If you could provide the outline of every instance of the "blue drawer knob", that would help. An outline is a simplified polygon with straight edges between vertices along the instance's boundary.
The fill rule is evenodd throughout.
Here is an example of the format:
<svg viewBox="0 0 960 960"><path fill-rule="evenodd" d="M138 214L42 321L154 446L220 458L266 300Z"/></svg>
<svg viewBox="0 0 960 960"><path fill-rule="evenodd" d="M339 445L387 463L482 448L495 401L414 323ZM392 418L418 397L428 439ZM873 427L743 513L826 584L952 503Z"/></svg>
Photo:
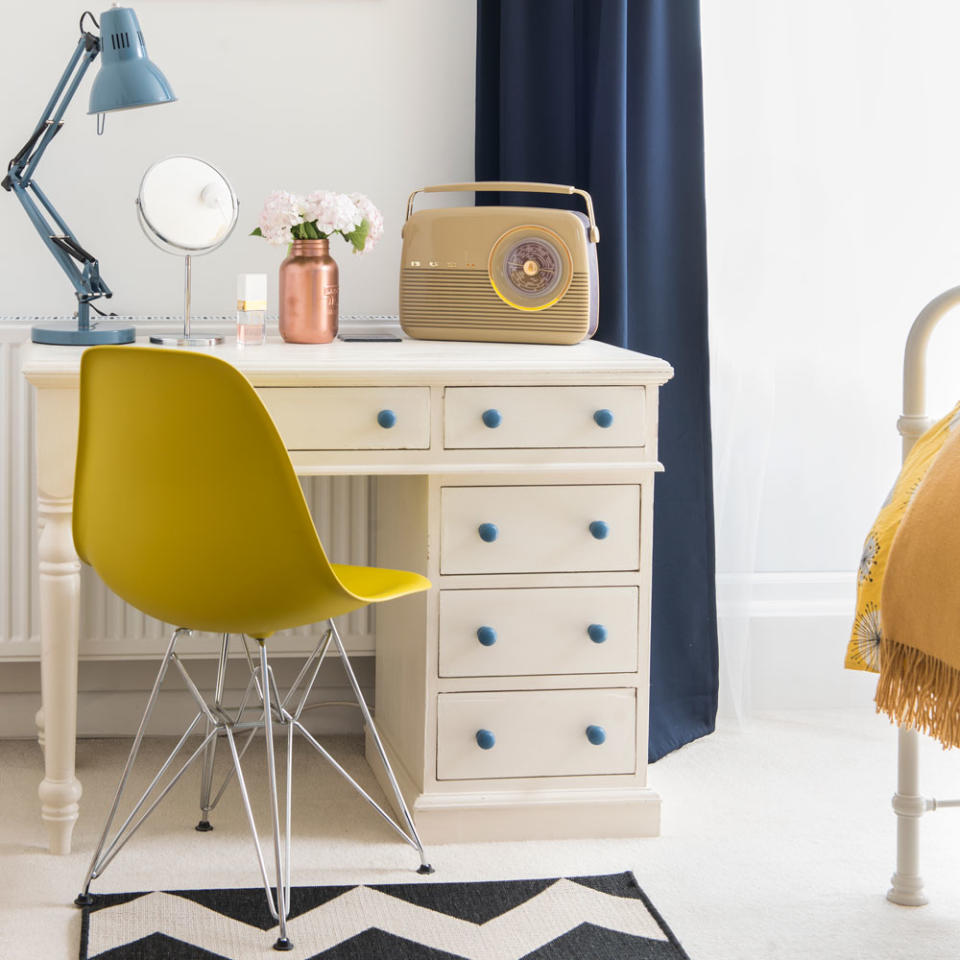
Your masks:
<svg viewBox="0 0 960 960"><path fill-rule="evenodd" d="M489 626L480 626L476 632L477 638L480 644L486 647L493 646L497 640L497 635L495 629Z"/></svg>
<svg viewBox="0 0 960 960"><path fill-rule="evenodd" d="M614 422L613 412L608 409L601 409L596 411L593 416L595 423L602 428L609 428Z"/></svg>
<svg viewBox="0 0 960 960"><path fill-rule="evenodd" d="M607 639L607 628L600 624L592 624L588 626L587 632L590 640L596 644L603 644Z"/></svg>
<svg viewBox="0 0 960 960"><path fill-rule="evenodd" d="M479 747L484 750L488 750L493 748L496 742L495 736L493 732L485 729L477 730L476 737L476 741Z"/></svg>
<svg viewBox="0 0 960 960"><path fill-rule="evenodd" d="M602 745L606 739L606 733L603 727L598 725L589 725L586 729L586 735L589 742L594 745Z"/></svg>
<svg viewBox="0 0 960 960"><path fill-rule="evenodd" d="M499 427L502 421L502 416L499 410L491 408L486 410L482 414L482 420L485 426L492 429Z"/></svg>
<svg viewBox="0 0 960 960"><path fill-rule="evenodd" d="M589 523L589 532L595 539L600 540L606 539L608 537L610 530L609 526L605 521L597 520Z"/></svg>
<svg viewBox="0 0 960 960"><path fill-rule="evenodd" d="M380 410L377 416L377 421L380 427L387 429L394 427L397 421L397 417L394 411L388 409Z"/></svg>
<svg viewBox="0 0 960 960"><path fill-rule="evenodd" d="M489 543L496 541L499 533L498 528L495 524L487 522L480 524L478 528L478 534L483 541Z"/></svg>

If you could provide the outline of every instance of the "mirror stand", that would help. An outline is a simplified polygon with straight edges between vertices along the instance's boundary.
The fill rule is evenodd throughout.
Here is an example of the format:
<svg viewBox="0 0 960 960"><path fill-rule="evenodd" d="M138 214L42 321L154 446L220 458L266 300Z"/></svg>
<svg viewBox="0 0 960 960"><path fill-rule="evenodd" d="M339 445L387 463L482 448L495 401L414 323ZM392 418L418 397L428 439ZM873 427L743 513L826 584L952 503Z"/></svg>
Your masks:
<svg viewBox="0 0 960 960"><path fill-rule="evenodd" d="M190 255L185 256L183 333L163 333L150 335L150 343L168 346L213 346L224 342L224 336L212 334L197 334L191 332L191 293L192 259Z"/></svg>

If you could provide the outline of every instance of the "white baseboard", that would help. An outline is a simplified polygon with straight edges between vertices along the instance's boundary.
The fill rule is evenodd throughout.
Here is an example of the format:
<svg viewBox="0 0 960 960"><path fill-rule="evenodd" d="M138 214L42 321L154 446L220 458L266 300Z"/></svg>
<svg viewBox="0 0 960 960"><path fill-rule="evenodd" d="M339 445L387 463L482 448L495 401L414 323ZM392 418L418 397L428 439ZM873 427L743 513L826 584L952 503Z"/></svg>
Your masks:
<svg viewBox="0 0 960 960"><path fill-rule="evenodd" d="M99 661L80 663L78 686L78 737L132 736L138 726L159 664L155 661ZM36 736L35 715L40 706L40 673L38 662L5 663L0 679L0 739L30 739ZM155 735L179 736L197 711L178 674L170 669L155 707L148 732ZM359 709L350 707L326 707L307 711L303 718L315 734L361 732ZM338 659L334 657L322 666L310 703L327 700L352 700L352 695ZM226 705L236 705L241 698L248 673L243 661L232 661L228 672ZM373 656L350 656L368 704L373 705ZM193 660L188 663L190 674L204 691L212 687L216 663L212 660ZM276 658L272 663L281 690L286 689L300 667L301 660Z"/></svg>
<svg viewBox="0 0 960 960"><path fill-rule="evenodd" d="M788 572L717 576L720 641L720 715L728 717L772 710L862 707L872 702L876 681L875 675L842 668L854 612L856 588L855 572Z"/></svg>

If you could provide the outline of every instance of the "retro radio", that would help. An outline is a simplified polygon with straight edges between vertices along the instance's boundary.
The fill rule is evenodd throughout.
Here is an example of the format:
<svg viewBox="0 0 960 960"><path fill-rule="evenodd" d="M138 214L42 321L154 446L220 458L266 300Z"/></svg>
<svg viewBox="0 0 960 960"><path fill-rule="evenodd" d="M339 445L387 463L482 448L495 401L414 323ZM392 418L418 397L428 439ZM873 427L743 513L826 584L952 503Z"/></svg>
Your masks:
<svg viewBox="0 0 960 960"><path fill-rule="evenodd" d="M429 186L410 195L403 232L399 309L401 326L409 336L422 339L571 344L595 334L598 316L597 242L599 238L590 194L570 186L540 183L490 181ZM414 200L419 192L488 191L576 194L584 198L588 214L549 208L496 206L427 209L413 213Z"/></svg>

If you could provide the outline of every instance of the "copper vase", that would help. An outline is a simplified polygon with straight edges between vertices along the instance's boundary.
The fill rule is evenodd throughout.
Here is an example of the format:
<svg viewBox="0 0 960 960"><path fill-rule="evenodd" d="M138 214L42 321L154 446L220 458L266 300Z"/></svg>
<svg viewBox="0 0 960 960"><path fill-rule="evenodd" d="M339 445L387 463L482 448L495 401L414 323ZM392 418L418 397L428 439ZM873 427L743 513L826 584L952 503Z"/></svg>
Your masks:
<svg viewBox="0 0 960 960"><path fill-rule="evenodd" d="M279 329L284 341L296 343L328 343L336 337L338 330L339 275L337 263L329 254L329 239L296 239L279 269Z"/></svg>

